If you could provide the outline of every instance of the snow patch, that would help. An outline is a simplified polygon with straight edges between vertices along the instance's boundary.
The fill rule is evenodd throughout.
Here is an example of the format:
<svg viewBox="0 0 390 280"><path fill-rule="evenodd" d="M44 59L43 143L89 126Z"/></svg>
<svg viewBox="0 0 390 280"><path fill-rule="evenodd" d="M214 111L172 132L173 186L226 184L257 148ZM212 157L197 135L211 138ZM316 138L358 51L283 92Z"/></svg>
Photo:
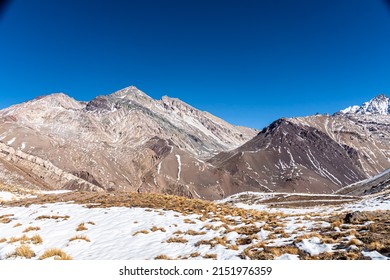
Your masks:
<svg viewBox="0 0 390 280"><path fill-rule="evenodd" d="M180 155L176 155L178 154L174 155L176 156L178 164L178 169L177 180L180 180L181 170L181 159Z"/></svg>
<svg viewBox="0 0 390 280"><path fill-rule="evenodd" d="M14 144L14 142L16 139L16 137L14 137L6 143L8 144L6 145L11 145L13 142Z"/></svg>
<svg viewBox="0 0 390 280"><path fill-rule="evenodd" d="M295 245L300 249L308 253L312 256L320 254L324 252L327 252L332 251L332 245L326 244L321 243L321 240L317 237L313 237L309 239L304 239L300 242Z"/></svg>
<svg viewBox="0 0 390 280"><path fill-rule="evenodd" d="M373 260L389 260L390 258L388 258L379 253L380 252L375 251L365 252L367 251L362 251L362 254L365 256L369 257Z"/></svg>

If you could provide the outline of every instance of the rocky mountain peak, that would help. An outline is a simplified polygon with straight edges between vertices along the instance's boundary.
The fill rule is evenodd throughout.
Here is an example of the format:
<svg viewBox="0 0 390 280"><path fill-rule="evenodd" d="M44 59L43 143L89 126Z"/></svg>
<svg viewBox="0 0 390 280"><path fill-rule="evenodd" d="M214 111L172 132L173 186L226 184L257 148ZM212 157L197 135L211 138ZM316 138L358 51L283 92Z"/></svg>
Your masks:
<svg viewBox="0 0 390 280"><path fill-rule="evenodd" d="M384 94L380 94L369 101L364 103L360 106L355 105L347 108L338 112L341 114L347 114L368 115L390 115L390 98L388 97Z"/></svg>
<svg viewBox="0 0 390 280"><path fill-rule="evenodd" d="M66 109L70 109L75 107L77 108L81 107L78 105L80 105L78 101L77 101L71 97L64 93L55 93L51 94L42 96L39 96L31 101L31 102L35 102L37 103L55 107L62 107Z"/></svg>
<svg viewBox="0 0 390 280"><path fill-rule="evenodd" d="M111 94L110 96L118 97L119 98L123 98L127 97L130 98L136 96L148 97L151 98L149 96L134 86L131 86L124 88Z"/></svg>
<svg viewBox="0 0 390 280"><path fill-rule="evenodd" d="M5 115L36 114L40 114L47 110L54 110L61 111L57 109L66 110L79 110L85 107L83 103L77 101L71 97L63 93L54 93L52 94L39 96L32 100L19 104L14 105L8 108L1 110L0 116Z"/></svg>

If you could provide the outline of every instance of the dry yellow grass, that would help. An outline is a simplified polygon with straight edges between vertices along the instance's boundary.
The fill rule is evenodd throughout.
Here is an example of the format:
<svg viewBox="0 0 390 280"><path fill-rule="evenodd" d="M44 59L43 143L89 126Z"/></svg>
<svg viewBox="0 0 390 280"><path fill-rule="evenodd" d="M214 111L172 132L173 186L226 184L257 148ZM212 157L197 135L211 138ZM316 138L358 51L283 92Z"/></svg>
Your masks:
<svg viewBox="0 0 390 280"><path fill-rule="evenodd" d="M187 218L185 220L184 218L184 223L191 224L196 224L196 222L191 220Z"/></svg>
<svg viewBox="0 0 390 280"><path fill-rule="evenodd" d="M172 237L168 239L164 242L169 243L187 243L188 241L188 240L182 237Z"/></svg>
<svg viewBox="0 0 390 280"><path fill-rule="evenodd" d="M236 245L231 244L227 246L227 249L234 250L239 250L239 247Z"/></svg>
<svg viewBox="0 0 390 280"><path fill-rule="evenodd" d="M342 221L341 220L337 220L333 222L332 222L331 226L332 228L336 228L337 226L339 229L342 224Z"/></svg>
<svg viewBox="0 0 390 280"><path fill-rule="evenodd" d="M7 239L5 238L1 238L0 241L0 243L3 243L7 241Z"/></svg>
<svg viewBox="0 0 390 280"><path fill-rule="evenodd" d="M251 259L260 259L256 256L261 252L264 251L264 247L266 246L265 242L262 241L255 244L251 245L244 249L242 253L239 255L243 258L245 258L247 257Z"/></svg>
<svg viewBox="0 0 390 280"><path fill-rule="evenodd" d="M309 260L356 260L367 259L360 253L362 252L353 252L349 251L349 252L342 251L338 251L336 252L325 252L318 255L310 256L312 255L306 254L302 255L300 259Z"/></svg>
<svg viewBox="0 0 390 280"><path fill-rule="evenodd" d="M43 241L40 235L33 235L35 236L31 237L31 239L30 239L33 244L42 244L43 242Z"/></svg>
<svg viewBox="0 0 390 280"><path fill-rule="evenodd" d="M236 243L238 245L247 245L252 243L252 239L247 237L243 237L245 238L237 238Z"/></svg>
<svg viewBox="0 0 390 280"><path fill-rule="evenodd" d="M241 257L246 258L248 258L254 260L268 260L275 259L275 257L278 257L284 254L289 254L298 255L300 250L296 247L292 245L280 246L281 247L272 246L268 246L263 242L259 242L259 243L252 245L248 247L241 253Z"/></svg>
<svg viewBox="0 0 390 280"><path fill-rule="evenodd" d="M208 245L212 248L219 244L225 247L228 245L226 236L221 237L223 238L219 237L214 237L213 239L207 240L201 240L195 243L196 248L197 247L203 245Z"/></svg>
<svg viewBox="0 0 390 280"><path fill-rule="evenodd" d="M239 221L224 217L240 217L251 222L264 222L268 219L279 220L276 218L278 214L236 208L225 204L218 204L208 201L197 199L191 199L183 197L163 194L118 192L114 195L103 193L99 194L86 192L73 193L53 195L43 197L32 198L22 202L20 201L10 202L6 204L14 206L30 204L38 204L56 202L60 200L65 202L70 201L80 204L86 204L88 208L123 207L138 207L150 209L146 211L154 211L151 209L159 209L177 211L183 216L194 214L199 214L199 219L204 220L219 217L219 220L224 220L226 224L235 224ZM43 218L53 218L52 216L40 217ZM187 220L192 224L196 221Z"/></svg>
<svg viewBox="0 0 390 280"><path fill-rule="evenodd" d="M80 223L76 229L76 231L84 231L88 230L88 228L84 226L86 225L84 223Z"/></svg>
<svg viewBox="0 0 390 280"><path fill-rule="evenodd" d="M31 248L25 245L22 245L15 249L15 255L18 256L25 258L30 259L35 256L35 252L30 249Z"/></svg>
<svg viewBox="0 0 390 280"><path fill-rule="evenodd" d="M275 234L280 234L285 233L284 229L282 228L277 228L272 232Z"/></svg>
<svg viewBox="0 0 390 280"><path fill-rule="evenodd" d="M208 259L212 259L216 260L217 259L217 255L215 254L205 254L203 257L203 258Z"/></svg>
<svg viewBox="0 0 390 280"><path fill-rule="evenodd" d="M133 232L133 236L135 236L141 233L143 234L147 234L150 232L148 231L144 229L145 230L139 230L134 233Z"/></svg>
<svg viewBox="0 0 390 280"><path fill-rule="evenodd" d="M203 235L207 233L203 231L199 232L192 230L188 230L184 233L187 235L197 236L198 235Z"/></svg>
<svg viewBox="0 0 390 280"><path fill-rule="evenodd" d="M268 231L272 230L271 229L270 225L268 224L266 224L262 226L262 229Z"/></svg>
<svg viewBox="0 0 390 280"><path fill-rule="evenodd" d="M153 226L150 230L153 232L159 231L164 232L166 232L166 229L162 227L159 227Z"/></svg>
<svg viewBox="0 0 390 280"><path fill-rule="evenodd" d="M14 216L14 214L5 214L0 216L0 220L4 218L8 218Z"/></svg>
<svg viewBox="0 0 390 280"><path fill-rule="evenodd" d="M55 215L50 216L48 215L42 215L40 216L39 216L35 219L38 220L50 219L57 220L61 219L63 220L67 220L71 217L67 215L63 216Z"/></svg>
<svg viewBox="0 0 390 280"><path fill-rule="evenodd" d="M31 250L31 249L29 246L25 245L21 245L15 249L14 253L7 255L7 258L15 257L19 257L23 258L30 259L33 257L35 257L35 252Z"/></svg>
<svg viewBox="0 0 390 280"><path fill-rule="evenodd" d="M0 223L7 224L11 222L12 220L12 219L5 215L4 215L0 217Z"/></svg>
<svg viewBox="0 0 390 280"><path fill-rule="evenodd" d="M375 241L371 242L368 246L368 249L372 251L374 250L379 251L383 249L384 247L384 246L381 242L377 241Z"/></svg>
<svg viewBox="0 0 390 280"><path fill-rule="evenodd" d="M298 248L294 247L296 246L291 246L290 245L281 247L280 246L281 250L281 254L292 254L297 255L299 252Z"/></svg>
<svg viewBox="0 0 390 280"><path fill-rule="evenodd" d="M308 228L305 226L301 226L295 229L297 230L295 231L300 232L305 230Z"/></svg>
<svg viewBox="0 0 390 280"><path fill-rule="evenodd" d="M357 229L351 229L350 231L349 229L349 234L352 235L356 236L358 233L356 230Z"/></svg>
<svg viewBox="0 0 390 280"><path fill-rule="evenodd" d="M162 254L163 255L159 255L155 257L155 260L173 260L166 255Z"/></svg>
<svg viewBox="0 0 390 280"><path fill-rule="evenodd" d="M261 229L255 226L251 225L249 226L245 226L233 228L231 230L236 232L240 234L251 235L258 233Z"/></svg>
<svg viewBox="0 0 390 280"><path fill-rule="evenodd" d="M285 232L284 232L280 234L280 237L283 238L289 238L290 236L291 235Z"/></svg>
<svg viewBox="0 0 390 280"><path fill-rule="evenodd" d="M352 238L348 243L348 245L353 245L358 246L363 245L363 242L356 238Z"/></svg>
<svg viewBox="0 0 390 280"><path fill-rule="evenodd" d="M201 255L199 254L201 253L195 252L194 252L190 254L190 257L195 258Z"/></svg>
<svg viewBox="0 0 390 280"><path fill-rule="evenodd" d="M86 236L81 235L77 235L69 239L69 243L70 242L77 240L83 240L87 242L90 242L90 239Z"/></svg>
<svg viewBox="0 0 390 280"><path fill-rule="evenodd" d="M36 231L40 230L40 227L36 227L30 226L26 228L23 232L24 233L26 233L32 231Z"/></svg>
<svg viewBox="0 0 390 280"><path fill-rule="evenodd" d="M18 223L13 226L14 228L22 226L22 224L20 223Z"/></svg>
<svg viewBox="0 0 390 280"><path fill-rule="evenodd" d="M88 221L87 224L94 225L96 225L96 223L92 221Z"/></svg>
<svg viewBox="0 0 390 280"><path fill-rule="evenodd" d="M267 238L268 239L275 239L278 237L274 234L272 233L268 235Z"/></svg>
<svg viewBox="0 0 390 280"><path fill-rule="evenodd" d="M59 249L56 248L52 248L45 251L39 258L39 260L41 260L49 258L54 257L54 260L72 260L72 258L63 251Z"/></svg>
<svg viewBox="0 0 390 280"><path fill-rule="evenodd" d="M30 238L25 235L22 236L18 238L16 237L12 237L9 239L9 243L13 243L20 242L23 244L29 242L30 240Z"/></svg>
<svg viewBox="0 0 390 280"><path fill-rule="evenodd" d="M322 237L319 233L315 232L310 232L312 233L306 233L302 235L297 237L294 241L296 243L300 242L304 239L309 239L313 237L316 237L322 239Z"/></svg>
<svg viewBox="0 0 390 280"><path fill-rule="evenodd" d="M322 237L321 239L323 243L328 244L332 244L336 243L336 240L333 239L329 237Z"/></svg>

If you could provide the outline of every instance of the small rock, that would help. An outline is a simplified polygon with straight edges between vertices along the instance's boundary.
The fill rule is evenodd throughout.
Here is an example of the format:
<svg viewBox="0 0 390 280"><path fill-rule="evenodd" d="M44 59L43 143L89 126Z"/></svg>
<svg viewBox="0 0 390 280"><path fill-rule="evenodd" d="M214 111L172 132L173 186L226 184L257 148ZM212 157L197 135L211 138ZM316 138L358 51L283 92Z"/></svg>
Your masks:
<svg viewBox="0 0 390 280"><path fill-rule="evenodd" d="M353 224L361 223L367 220L367 218L365 214L359 211L354 211L356 212L348 213L347 213L344 219L344 223Z"/></svg>

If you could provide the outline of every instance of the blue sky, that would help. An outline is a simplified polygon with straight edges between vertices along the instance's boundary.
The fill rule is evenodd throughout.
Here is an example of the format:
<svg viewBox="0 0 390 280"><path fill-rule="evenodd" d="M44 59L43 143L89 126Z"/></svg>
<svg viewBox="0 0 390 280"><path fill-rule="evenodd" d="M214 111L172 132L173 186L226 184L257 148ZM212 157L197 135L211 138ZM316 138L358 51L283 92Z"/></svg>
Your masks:
<svg viewBox="0 0 390 280"><path fill-rule="evenodd" d="M390 9L383 0L293 0L188 0L88 1L12 0L0 18L0 108L31 99L37 96L54 92L64 92L78 100L89 100L98 95L110 93L133 84L154 98L159 98L163 95L179 98L197 108L208 111L235 124L261 128L278 118L308 115L318 113L332 113L349 105L360 104L380 93L390 93Z"/></svg>

